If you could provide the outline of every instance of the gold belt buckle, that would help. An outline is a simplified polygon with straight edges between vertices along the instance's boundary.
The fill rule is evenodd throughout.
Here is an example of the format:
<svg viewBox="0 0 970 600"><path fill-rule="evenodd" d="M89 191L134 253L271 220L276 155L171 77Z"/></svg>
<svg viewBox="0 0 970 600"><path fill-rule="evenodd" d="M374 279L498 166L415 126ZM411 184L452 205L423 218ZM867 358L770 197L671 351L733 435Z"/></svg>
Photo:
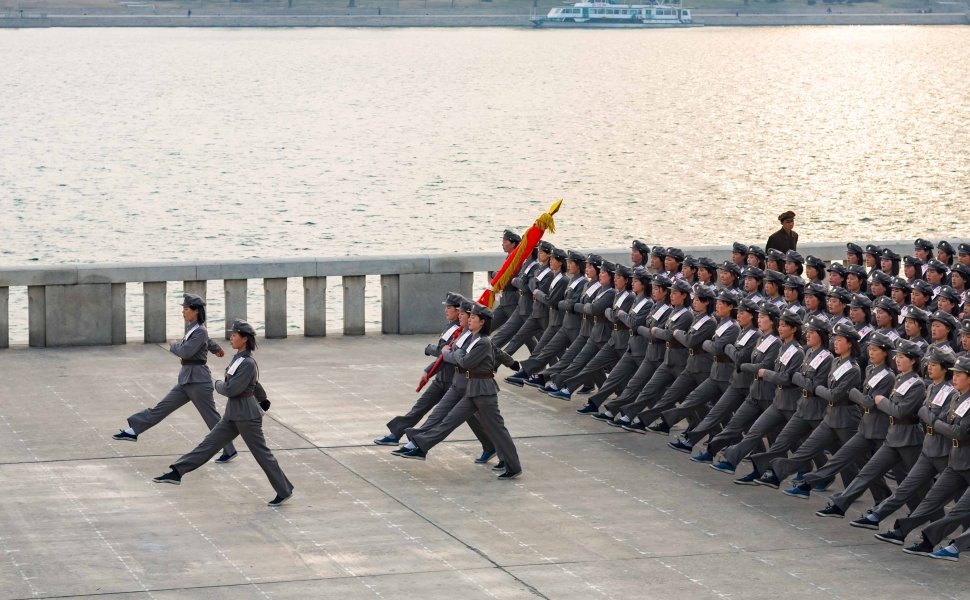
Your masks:
<svg viewBox="0 0 970 600"><path fill-rule="evenodd" d="M871 409L867 407L863 408L864 414L871 414Z"/></svg>
<svg viewBox="0 0 970 600"><path fill-rule="evenodd" d="M802 391L801 389L801 396L804 398L808 398L809 396L808 391L803 389Z"/></svg>
<svg viewBox="0 0 970 600"><path fill-rule="evenodd" d="M957 439L952 439L952 447L957 448L961 447L960 446L959 440Z"/></svg>
<svg viewBox="0 0 970 600"><path fill-rule="evenodd" d="M895 423L895 417L891 415L890 415L889 419L889 423L890 425L894 425Z"/></svg>
<svg viewBox="0 0 970 600"><path fill-rule="evenodd" d="M694 356L694 352L693 348L689 348L688 351L689 356Z"/></svg>
<svg viewBox="0 0 970 600"><path fill-rule="evenodd" d="M828 407L834 407L835 405L836 404L832 401L828 401Z"/></svg>
<svg viewBox="0 0 970 600"><path fill-rule="evenodd" d="M783 388L783 386L781 385L776 385L777 390L782 390Z"/></svg>
<svg viewBox="0 0 970 600"><path fill-rule="evenodd" d="M466 369L465 374L466 378L470 379L470 371L467 371Z"/></svg>
<svg viewBox="0 0 970 600"><path fill-rule="evenodd" d="M665 343L665 347L669 349L671 346L671 345L669 341L667 341L663 343Z"/></svg>
<svg viewBox="0 0 970 600"><path fill-rule="evenodd" d="M618 324L614 324L613 326L613 330L616 331L620 330L619 329L619 325Z"/></svg>
<svg viewBox="0 0 970 600"><path fill-rule="evenodd" d="M925 433L930 436L931 436L935 435L935 431L933 426L926 425L925 429Z"/></svg>

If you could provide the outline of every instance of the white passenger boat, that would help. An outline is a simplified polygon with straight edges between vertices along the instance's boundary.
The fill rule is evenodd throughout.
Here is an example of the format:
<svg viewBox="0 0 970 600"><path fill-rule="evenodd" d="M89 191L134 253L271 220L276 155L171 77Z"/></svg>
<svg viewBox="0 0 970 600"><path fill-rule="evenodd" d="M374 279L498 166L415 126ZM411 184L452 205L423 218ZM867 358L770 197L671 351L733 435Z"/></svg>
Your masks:
<svg viewBox="0 0 970 600"><path fill-rule="evenodd" d="M554 28L652 28L675 27L696 27L701 25L693 22L691 9L682 7L680 0L671 1L663 0L652 0L643 4L619 4L609 1L580 2L568 6L552 8L545 17L535 17L530 20L535 27Z"/></svg>

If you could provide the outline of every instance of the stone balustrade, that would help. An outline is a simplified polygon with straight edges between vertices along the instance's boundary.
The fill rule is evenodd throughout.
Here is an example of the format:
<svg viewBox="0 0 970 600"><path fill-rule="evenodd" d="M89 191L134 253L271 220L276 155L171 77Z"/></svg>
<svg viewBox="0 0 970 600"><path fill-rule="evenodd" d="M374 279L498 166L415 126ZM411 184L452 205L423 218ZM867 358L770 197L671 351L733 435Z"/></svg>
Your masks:
<svg viewBox="0 0 970 600"><path fill-rule="evenodd" d="M340 277L343 293L343 335L364 335L366 276L380 275L381 333L406 334L437 332L441 325L440 300L448 290L476 298L482 291L472 289L475 274L495 270L505 258L501 253L466 253L462 254L377 257L343 257L276 259L221 262L212 261L123 264L75 264L51 266L0 267L0 348L9 347L9 287L26 286L28 303L28 344L33 347L123 344L127 342L126 293L127 283L142 282L144 298L144 340L147 344L166 340L167 296L168 282L183 282L183 290L206 297L207 281L224 281L226 335L233 318L247 316L247 293L252 280L261 280L265 299L265 337L280 338L287 337L287 310L288 278L302 278L304 309L303 334L312 337L327 335L327 277ZM841 243L800 244L799 252L814 255L827 261L844 259L845 245ZM683 248L689 255L710 257L720 262L731 258L729 246L698 246ZM629 264L629 249L592 250L608 259ZM878 243L902 254L912 253L912 241L886 241ZM955 246L960 240L947 239Z"/></svg>

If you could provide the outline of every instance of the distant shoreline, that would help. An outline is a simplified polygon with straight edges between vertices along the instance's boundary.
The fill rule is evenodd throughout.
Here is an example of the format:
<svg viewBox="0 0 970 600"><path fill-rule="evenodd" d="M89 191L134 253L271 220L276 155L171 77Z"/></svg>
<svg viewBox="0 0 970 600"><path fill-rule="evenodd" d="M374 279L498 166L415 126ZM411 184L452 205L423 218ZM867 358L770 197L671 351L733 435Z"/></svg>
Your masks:
<svg viewBox="0 0 970 600"><path fill-rule="evenodd" d="M529 14L497 14L485 12L458 10L445 13L417 11L394 14L361 13L288 15L284 14L237 14L179 13L147 14L143 13L49 14L37 11L24 11L22 18L17 11L0 14L0 29L39 28L140 27L265 28L310 28L333 27L384 28L436 27L455 28L482 27L532 28ZM877 26L906 25L969 25L970 19L966 13L877 13L759 14L699 13L694 11L695 22L708 26L729 27L856 25Z"/></svg>

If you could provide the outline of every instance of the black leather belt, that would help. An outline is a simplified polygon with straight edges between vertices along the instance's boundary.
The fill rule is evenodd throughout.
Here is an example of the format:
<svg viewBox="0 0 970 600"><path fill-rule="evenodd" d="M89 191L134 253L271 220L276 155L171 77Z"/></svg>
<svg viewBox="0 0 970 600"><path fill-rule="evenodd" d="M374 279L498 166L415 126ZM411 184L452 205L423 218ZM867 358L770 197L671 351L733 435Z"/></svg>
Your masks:
<svg viewBox="0 0 970 600"><path fill-rule="evenodd" d="M688 351L689 356L693 356L697 355L698 356L708 354L707 352L703 350L699 350L695 351L693 348L689 348Z"/></svg>
<svg viewBox="0 0 970 600"><path fill-rule="evenodd" d="M889 421L890 425L912 425L920 423L919 419L915 416L909 415L910 416L898 417L890 416Z"/></svg>
<svg viewBox="0 0 970 600"><path fill-rule="evenodd" d="M494 373L490 371L465 371L465 376L469 379L490 379L494 378Z"/></svg>
<svg viewBox="0 0 970 600"><path fill-rule="evenodd" d="M205 360L193 360L183 359L180 361L182 366L199 366L207 364Z"/></svg>

